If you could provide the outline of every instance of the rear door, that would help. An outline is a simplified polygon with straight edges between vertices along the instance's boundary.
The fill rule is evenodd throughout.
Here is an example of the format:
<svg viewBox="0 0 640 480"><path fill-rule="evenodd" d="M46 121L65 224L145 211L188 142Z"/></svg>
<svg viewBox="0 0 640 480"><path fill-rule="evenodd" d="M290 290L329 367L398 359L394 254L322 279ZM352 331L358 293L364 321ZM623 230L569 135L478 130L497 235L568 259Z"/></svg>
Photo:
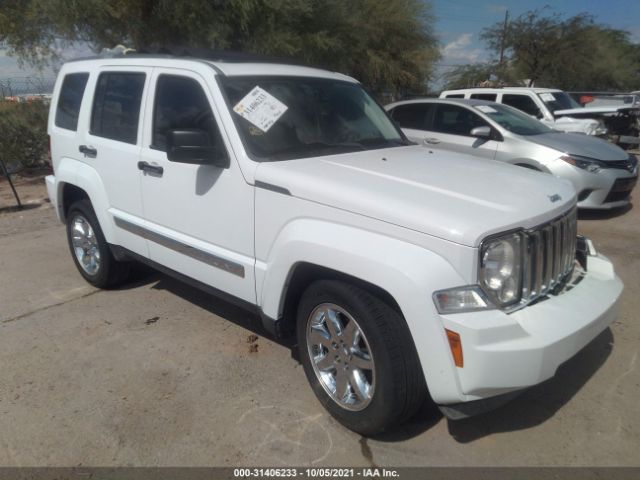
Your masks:
<svg viewBox="0 0 640 480"><path fill-rule="evenodd" d="M147 243L145 239L122 227L123 221L139 224L144 220L140 192L140 173L137 166L140 155L145 94L149 84L152 68L121 66L119 67L103 67L93 74L87 87L92 104L82 124L86 126L81 136L77 149L87 163L95 168L108 198L109 212L115 222L114 237L111 241L143 256L148 256Z"/></svg>
<svg viewBox="0 0 640 480"><path fill-rule="evenodd" d="M394 121L400 126L407 137L411 140L417 143L422 144L427 137L427 128L431 120L434 107L434 103L409 103L395 106L390 113Z"/></svg>

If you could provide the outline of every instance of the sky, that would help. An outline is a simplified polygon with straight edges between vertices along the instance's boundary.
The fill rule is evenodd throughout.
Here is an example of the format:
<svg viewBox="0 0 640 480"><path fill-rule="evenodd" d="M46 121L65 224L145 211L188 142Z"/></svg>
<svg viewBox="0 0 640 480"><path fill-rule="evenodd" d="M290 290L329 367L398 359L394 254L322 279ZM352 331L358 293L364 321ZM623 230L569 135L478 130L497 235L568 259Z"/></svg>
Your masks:
<svg viewBox="0 0 640 480"><path fill-rule="evenodd" d="M435 22L435 31L440 43L442 56L437 72L442 75L450 66L480 62L491 58L491 52L487 51L479 37L481 30L503 20L507 9L511 18L516 17L527 11L549 5L557 12L563 15L570 16L585 12L593 15L597 23L605 24L614 28L627 30L631 33L633 41L640 42L640 0L489 0L485 1L473 0L431 0ZM22 68L15 59L6 56L5 52L0 49L0 79L11 77L27 77L35 75L53 77L54 73L48 69L41 73L27 67ZM66 58L73 58L78 52L65 52Z"/></svg>
<svg viewBox="0 0 640 480"><path fill-rule="evenodd" d="M640 0L501 0L489 1L467 0L431 0L435 20L435 30L441 46L442 59L439 63L441 73L449 65L458 65L479 62L490 59L493 53L487 51L479 36L482 29L504 20L506 9L512 19L528 11L542 8L549 5L553 11L568 17L581 13L588 13L594 16L595 22L615 28L630 31L632 41L640 42Z"/></svg>

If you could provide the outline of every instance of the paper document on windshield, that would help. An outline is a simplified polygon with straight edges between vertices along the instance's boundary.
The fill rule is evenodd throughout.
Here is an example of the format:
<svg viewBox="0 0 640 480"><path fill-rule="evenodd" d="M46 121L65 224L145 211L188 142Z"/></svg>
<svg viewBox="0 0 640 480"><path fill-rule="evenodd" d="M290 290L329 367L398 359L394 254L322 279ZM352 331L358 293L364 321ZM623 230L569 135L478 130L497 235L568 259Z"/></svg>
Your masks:
<svg viewBox="0 0 640 480"><path fill-rule="evenodd" d="M542 100L546 102L551 102L555 101L555 97L550 93L545 93L542 93L539 95Z"/></svg>
<svg viewBox="0 0 640 480"><path fill-rule="evenodd" d="M288 107L266 91L258 86L256 86L241 100L234 106L233 110L238 114L250 122L264 132L267 132L286 111Z"/></svg>
<svg viewBox="0 0 640 480"><path fill-rule="evenodd" d="M497 113L497 111L493 108L491 106L485 105L480 105L475 107L480 111L484 113Z"/></svg>

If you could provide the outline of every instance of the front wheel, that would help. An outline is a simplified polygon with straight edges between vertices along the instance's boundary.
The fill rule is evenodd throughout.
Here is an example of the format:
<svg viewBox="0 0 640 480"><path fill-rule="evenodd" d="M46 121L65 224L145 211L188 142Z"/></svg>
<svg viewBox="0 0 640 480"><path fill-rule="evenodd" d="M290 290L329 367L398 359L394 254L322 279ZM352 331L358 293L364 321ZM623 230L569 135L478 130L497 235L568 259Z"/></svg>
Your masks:
<svg viewBox="0 0 640 480"><path fill-rule="evenodd" d="M73 204L69 210L66 223L69 247L75 264L81 275L91 284L99 288L113 287L122 282L127 278L129 271L129 264L124 262L117 262L113 256L105 239L94 211L89 201L82 200Z"/></svg>
<svg viewBox="0 0 640 480"><path fill-rule="evenodd" d="M300 357L307 377L317 397L330 414L346 427L363 435L373 435L399 424L415 413L424 401L427 391L423 375L409 331L401 315L381 300L367 291L346 282L330 280L319 280L310 285L304 293L299 304L297 318L297 333Z"/></svg>

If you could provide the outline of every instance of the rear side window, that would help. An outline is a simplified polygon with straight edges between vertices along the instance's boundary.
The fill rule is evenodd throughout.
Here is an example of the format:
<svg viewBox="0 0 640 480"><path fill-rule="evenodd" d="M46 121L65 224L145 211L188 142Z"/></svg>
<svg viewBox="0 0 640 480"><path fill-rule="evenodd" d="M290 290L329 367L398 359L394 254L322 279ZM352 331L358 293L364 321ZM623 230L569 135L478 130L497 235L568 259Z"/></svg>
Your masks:
<svg viewBox="0 0 640 480"><path fill-rule="evenodd" d="M154 109L154 114L152 148L159 150L166 151L166 132L173 129L188 130L200 130L207 133L211 145L222 145L222 139L209 102L203 89L197 81L191 78L171 75L161 75L157 82Z"/></svg>
<svg viewBox="0 0 640 480"><path fill-rule="evenodd" d="M526 113L535 117L541 117L542 114L539 108L536 104L534 100L528 96L524 95L516 94L503 94L502 99L502 104L508 105Z"/></svg>
<svg viewBox="0 0 640 480"><path fill-rule="evenodd" d="M476 99L490 101L495 101L497 97L497 94L485 93L475 93L470 95L471 100L472 99Z"/></svg>
<svg viewBox="0 0 640 480"><path fill-rule="evenodd" d="M403 128L422 130L427 130L428 121L434 105L417 103L415 104L406 104L395 107L392 112L392 118Z"/></svg>
<svg viewBox="0 0 640 480"><path fill-rule="evenodd" d="M58 100L55 119L55 125L61 128L76 131L77 129L78 118L82 100L89 74L87 73L74 73L72 74L67 74L64 78Z"/></svg>
<svg viewBox="0 0 640 480"><path fill-rule="evenodd" d="M110 72L100 74L96 88L92 113L90 134L127 143L135 144L137 139L138 123L142 93L145 81L145 73L139 73Z"/></svg>

